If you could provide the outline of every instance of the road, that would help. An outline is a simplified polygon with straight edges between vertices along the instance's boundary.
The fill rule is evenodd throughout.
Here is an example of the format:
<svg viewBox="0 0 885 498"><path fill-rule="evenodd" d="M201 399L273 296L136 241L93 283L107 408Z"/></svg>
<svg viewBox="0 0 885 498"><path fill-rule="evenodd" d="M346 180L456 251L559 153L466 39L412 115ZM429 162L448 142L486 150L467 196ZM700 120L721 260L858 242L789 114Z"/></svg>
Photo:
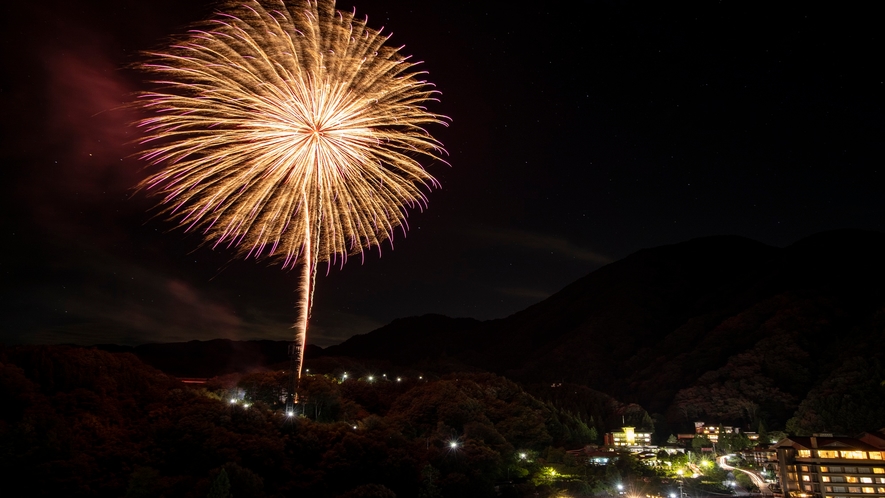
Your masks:
<svg viewBox="0 0 885 498"><path fill-rule="evenodd" d="M748 475L752 481L759 489L761 494L769 496L773 494L770 492L768 485L759 473L734 467L727 464L727 456L722 456L717 459L720 466L722 468L733 472L736 471L742 472Z"/></svg>

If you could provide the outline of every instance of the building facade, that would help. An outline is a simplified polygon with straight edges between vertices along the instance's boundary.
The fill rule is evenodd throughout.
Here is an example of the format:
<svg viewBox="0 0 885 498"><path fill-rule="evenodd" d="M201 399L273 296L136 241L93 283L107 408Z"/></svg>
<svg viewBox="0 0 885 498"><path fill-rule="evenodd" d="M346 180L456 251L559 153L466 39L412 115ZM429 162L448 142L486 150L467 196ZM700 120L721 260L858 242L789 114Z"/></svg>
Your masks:
<svg viewBox="0 0 885 498"><path fill-rule="evenodd" d="M606 433L604 437L604 442L606 446L615 447L641 447L643 448L651 446L651 440L652 432L636 431L634 427L623 427L621 432L616 432Z"/></svg>
<svg viewBox="0 0 885 498"><path fill-rule="evenodd" d="M778 478L784 498L885 498L885 440L875 435L869 435L859 438L835 437L826 433L809 437L791 437L783 439L774 446L778 456Z"/></svg>

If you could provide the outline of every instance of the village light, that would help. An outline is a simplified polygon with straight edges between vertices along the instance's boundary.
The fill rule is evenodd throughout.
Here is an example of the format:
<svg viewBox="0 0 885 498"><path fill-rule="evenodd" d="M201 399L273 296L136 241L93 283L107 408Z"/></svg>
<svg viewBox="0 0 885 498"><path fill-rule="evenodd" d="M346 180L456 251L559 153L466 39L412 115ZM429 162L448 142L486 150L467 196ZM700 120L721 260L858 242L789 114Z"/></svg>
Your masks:
<svg viewBox="0 0 885 498"><path fill-rule="evenodd" d="M527 458L527 454L523 452L519 454L519 458L525 460Z"/></svg>
<svg viewBox="0 0 885 498"><path fill-rule="evenodd" d="M457 449L459 445L460 444L456 441L450 441L449 444L450 448L453 449Z"/></svg>

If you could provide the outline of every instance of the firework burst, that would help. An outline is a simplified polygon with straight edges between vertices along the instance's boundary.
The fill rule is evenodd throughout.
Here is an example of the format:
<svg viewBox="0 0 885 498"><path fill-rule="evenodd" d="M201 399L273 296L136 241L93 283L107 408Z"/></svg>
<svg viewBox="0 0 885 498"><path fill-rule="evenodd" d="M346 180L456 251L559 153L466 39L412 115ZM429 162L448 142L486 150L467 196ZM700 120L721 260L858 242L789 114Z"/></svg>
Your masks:
<svg viewBox="0 0 885 498"><path fill-rule="evenodd" d="M334 0L286 2L279 0L256 0L226 4L214 18L174 41L168 50L150 53L141 68L151 74L158 90L141 94L137 104L152 115L138 123L145 131L143 158L162 167L140 184L140 188L160 197L164 212L187 230L200 230L209 244L234 248L247 257L278 259L284 268L302 266L300 316L295 326L297 343L304 346L318 262L343 265L347 257L390 240L397 226L406 229L407 208L422 208L427 204L424 192L437 184L416 159L441 160L442 146L423 128L429 124L446 124L446 118L428 111L423 104L435 98L436 92L399 49L386 46L389 36L369 28L353 14L334 10ZM299 354L297 372L300 377L302 362Z"/></svg>

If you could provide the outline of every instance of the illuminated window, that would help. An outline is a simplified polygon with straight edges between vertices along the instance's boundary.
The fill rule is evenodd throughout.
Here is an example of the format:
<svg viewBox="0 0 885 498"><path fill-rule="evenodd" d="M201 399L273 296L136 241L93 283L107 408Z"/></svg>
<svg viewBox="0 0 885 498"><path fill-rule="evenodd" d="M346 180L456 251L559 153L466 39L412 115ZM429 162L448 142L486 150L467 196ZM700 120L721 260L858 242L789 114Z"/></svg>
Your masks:
<svg viewBox="0 0 885 498"><path fill-rule="evenodd" d="M823 473L829 472L829 467L825 466L821 466L820 468L821 472L825 472Z"/></svg>
<svg viewBox="0 0 885 498"><path fill-rule="evenodd" d="M879 487L877 488L879 493L885 493L885 487Z"/></svg>
<svg viewBox="0 0 885 498"><path fill-rule="evenodd" d="M821 476L822 482L831 482L829 476Z"/></svg>
<svg viewBox="0 0 885 498"><path fill-rule="evenodd" d="M846 482L851 483L856 483L858 482L858 478L853 476L847 476L846 478Z"/></svg>
<svg viewBox="0 0 885 498"><path fill-rule="evenodd" d="M837 458L837 452L835 451L818 450L818 456L821 458Z"/></svg>
<svg viewBox="0 0 885 498"><path fill-rule="evenodd" d="M798 450L798 456L801 458L807 458L811 457L811 450Z"/></svg>
<svg viewBox="0 0 885 498"><path fill-rule="evenodd" d="M802 478L802 480L806 482L810 482L811 479L809 475L803 475Z"/></svg>
<svg viewBox="0 0 885 498"><path fill-rule="evenodd" d="M881 478L875 478L875 482L885 484L885 478Z"/></svg>
<svg viewBox="0 0 885 498"><path fill-rule="evenodd" d="M803 472L808 472L809 468L807 465L804 465L800 467Z"/></svg>
<svg viewBox="0 0 885 498"><path fill-rule="evenodd" d="M873 479L869 477L861 477L860 480L861 483L873 483Z"/></svg>
<svg viewBox="0 0 885 498"><path fill-rule="evenodd" d="M852 459L866 459L866 452L862 451L840 451L841 458Z"/></svg>
<svg viewBox="0 0 885 498"><path fill-rule="evenodd" d="M885 468L875 468L875 467L872 469L874 474L885 474Z"/></svg>
<svg viewBox="0 0 885 498"><path fill-rule="evenodd" d="M875 452L869 452L868 454L870 459L882 460L883 458L883 452L877 451Z"/></svg>
<svg viewBox="0 0 885 498"><path fill-rule="evenodd" d="M826 486L825 489L826 492L833 492L833 487L831 486Z"/></svg>
<svg viewBox="0 0 885 498"><path fill-rule="evenodd" d="M861 492L861 488L859 487L848 487L848 492L851 493L859 493Z"/></svg>
<svg viewBox="0 0 885 498"><path fill-rule="evenodd" d="M813 486L809 484L807 484L804 486L805 490L809 491L813 491Z"/></svg>
<svg viewBox="0 0 885 498"><path fill-rule="evenodd" d="M862 487L862 492L865 493L871 493L869 494L875 493L875 488L871 487Z"/></svg>

